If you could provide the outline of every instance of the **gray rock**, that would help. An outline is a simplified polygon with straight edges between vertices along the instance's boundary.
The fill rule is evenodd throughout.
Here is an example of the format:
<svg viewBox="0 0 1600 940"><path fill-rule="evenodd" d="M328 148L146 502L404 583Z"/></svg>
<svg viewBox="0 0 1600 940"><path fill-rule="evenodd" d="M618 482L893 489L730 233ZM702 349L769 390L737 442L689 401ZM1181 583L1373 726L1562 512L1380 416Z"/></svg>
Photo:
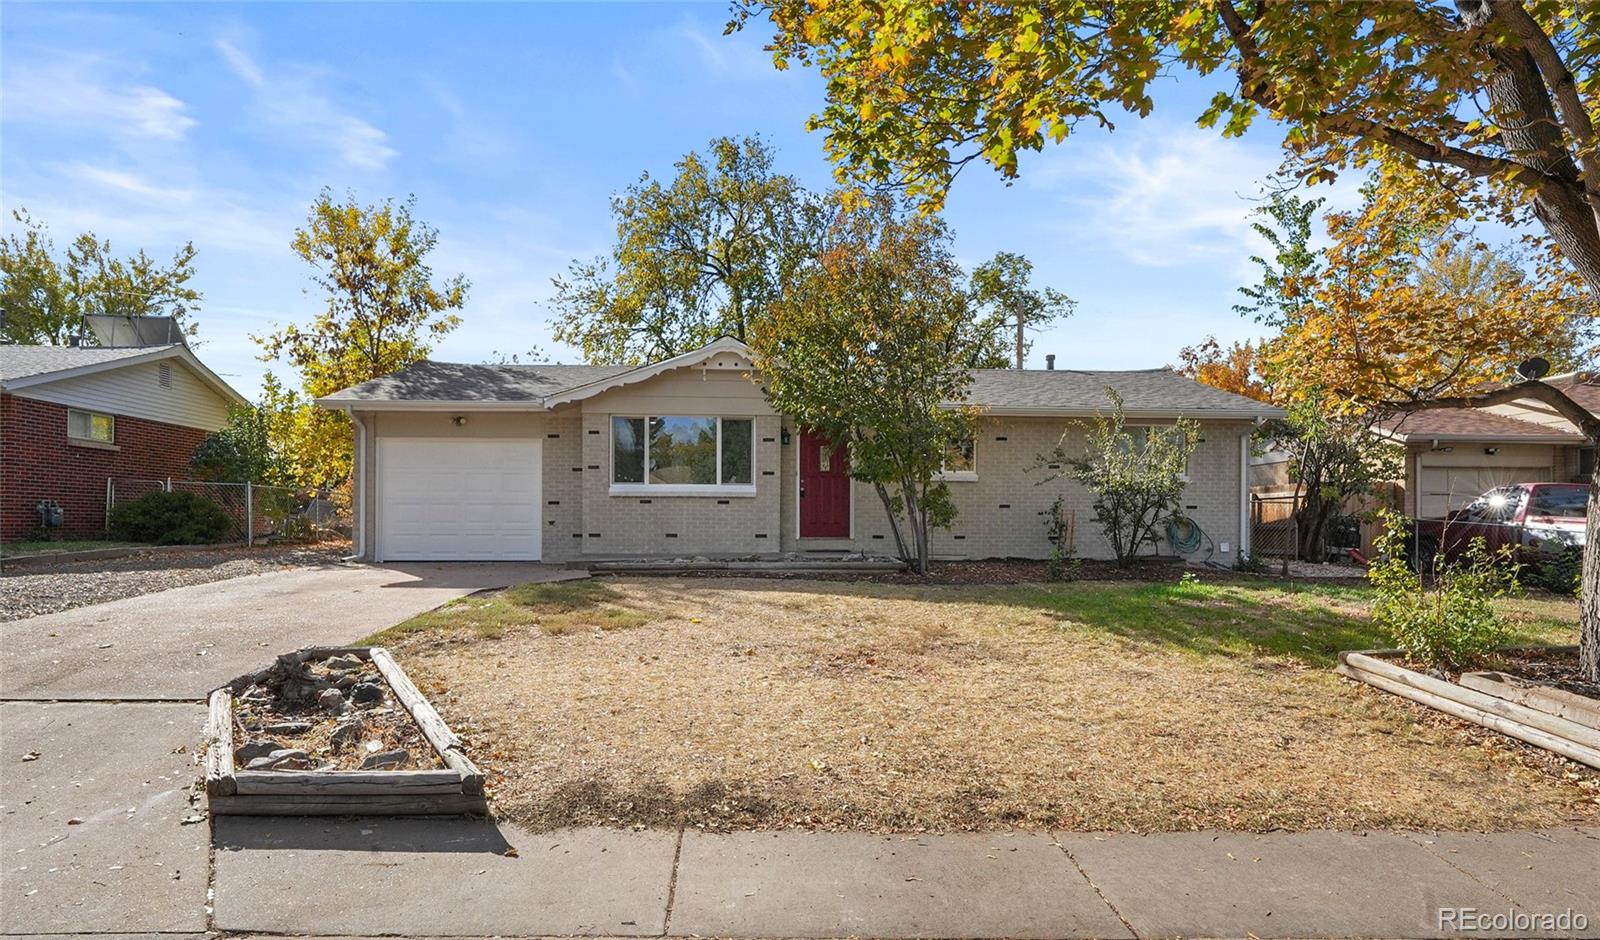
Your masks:
<svg viewBox="0 0 1600 940"><path fill-rule="evenodd" d="M391 751L373 753L366 757L362 762L359 769L373 769L380 770L401 768L410 762L411 756L404 748Z"/></svg>
<svg viewBox="0 0 1600 940"><path fill-rule="evenodd" d="M329 688L320 693L317 699L318 705L329 711L336 712L341 711L345 705L344 694L335 688Z"/></svg>
<svg viewBox="0 0 1600 940"><path fill-rule="evenodd" d="M346 673L337 676L333 681L333 687L341 691L346 692L358 682L358 677L352 673Z"/></svg>
<svg viewBox="0 0 1600 940"><path fill-rule="evenodd" d="M382 686L373 682L360 682L353 687L350 694L351 701L358 705L366 705L375 704L383 700L384 694Z"/></svg>
<svg viewBox="0 0 1600 940"><path fill-rule="evenodd" d="M265 756L249 761L245 769L250 770L279 770L306 769L312 766L310 755L306 751L299 749L278 749Z"/></svg>
<svg viewBox="0 0 1600 940"><path fill-rule="evenodd" d="M357 717L353 720L342 722L335 727L330 734L330 743L336 752L356 745L364 734L366 729L365 722Z"/></svg>
<svg viewBox="0 0 1600 940"><path fill-rule="evenodd" d="M351 655L342 655L329 658L325 661L325 665L331 670L338 670L345 671L362 668L363 660Z"/></svg>
<svg viewBox="0 0 1600 940"><path fill-rule="evenodd" d="M302 734L310 730L312 724L308 721L292 720L263 725L262 732L270 734Z"/></svg>
<svg viewBox="0 0 1600 940"><path fill-rule="evenodd" d="M264 741L243 744L235 749L234 755L236 761L250 762L259 758L268 756L275 751L282 750L283 744L273 741Z"/></svg>

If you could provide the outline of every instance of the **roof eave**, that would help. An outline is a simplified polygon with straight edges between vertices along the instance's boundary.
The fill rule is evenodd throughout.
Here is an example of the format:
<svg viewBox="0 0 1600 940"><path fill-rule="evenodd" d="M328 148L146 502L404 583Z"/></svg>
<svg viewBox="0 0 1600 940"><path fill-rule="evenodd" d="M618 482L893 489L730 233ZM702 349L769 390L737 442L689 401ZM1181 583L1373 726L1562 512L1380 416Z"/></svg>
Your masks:
<svg viewBox="0 0 1600 940"><path fill-rule="evenodd" d="M1265 420L1284 416L1285 412L1281 409L1264 408L1250 409L1195 409L1179 410L1157 409L1123 409L1124 418L1133 419L1170 419L1187 418L1197 420ZM982 416L1019 417L1039 417L1092 418L1106 414L1106 409L986 406L980 403L967 403L979 408Z"/></svg>
<svg viewBox="0 0 1600 940"><path fill-rule="evenodd" d="M600 379L559 392L547 397L544 401L549 408L593 397L609 390L642 381L671 370L690 366L720 352L734 352L748 357L752 354L747 344L731 337L721 337L701 347L659 362L646 364Z"/></svg>
<svg viewBox="0 0 1600 940"><path fill-rule="evenodd" d="M0 387L8 392L130 366L177 357L216 392L232 404L243 407L251 404L248 400L201 362L184 344L175 344L152 349L145 353L7 380L0 382Z"/></svg>
<svg viewBox="0 0 1600 940"><path fill-rule="evenodd" d="M313 403L320 407L331 410L457 412L465 411L544 412L551 410L543 401L509 401L454 399L367 399L343 398L335 395L314 399Z"/></svg>

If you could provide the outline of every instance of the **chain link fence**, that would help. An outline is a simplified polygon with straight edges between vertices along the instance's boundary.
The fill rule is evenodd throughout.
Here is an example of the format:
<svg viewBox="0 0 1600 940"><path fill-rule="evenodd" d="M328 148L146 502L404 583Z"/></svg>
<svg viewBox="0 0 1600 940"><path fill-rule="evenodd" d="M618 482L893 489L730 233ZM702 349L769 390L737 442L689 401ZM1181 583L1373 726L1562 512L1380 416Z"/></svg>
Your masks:
<svg viewBox="0 0 1600 940"><path fill-rule="evenodd" d="M266 541L307 538L318 532L338 529L342 521L333 503L325 494L295 488L242 483L169 479L111 479L106 480L106 525L108 532L113 511L118 507L157 491L188 491L216 503L234 524L227 540L251 545Z"/></svg>

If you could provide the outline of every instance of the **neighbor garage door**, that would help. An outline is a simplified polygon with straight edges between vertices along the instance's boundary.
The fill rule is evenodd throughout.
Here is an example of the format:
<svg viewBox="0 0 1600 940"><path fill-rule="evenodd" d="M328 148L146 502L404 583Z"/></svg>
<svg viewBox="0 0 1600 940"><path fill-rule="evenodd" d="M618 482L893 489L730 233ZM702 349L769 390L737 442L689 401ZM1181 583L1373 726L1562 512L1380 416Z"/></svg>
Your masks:
<svg viewBox="0 0 1600 940"><path fill-rule="evenodd" d="M1508 484L1547 481L1551 475L1550 466L1464 467L1431 467L1424 465L1421 472L1422 491L1421 518L1440 518L1452 510L1461 508L1473 499L1491 489Z"/></svg>
<svg viewBox="0 0 1600 940"><path fill-rule="evenodd" d="M537 440L398 439L380 439L378 459L378 554L380 560L538 560L541 553L541 442Z"/></svg>

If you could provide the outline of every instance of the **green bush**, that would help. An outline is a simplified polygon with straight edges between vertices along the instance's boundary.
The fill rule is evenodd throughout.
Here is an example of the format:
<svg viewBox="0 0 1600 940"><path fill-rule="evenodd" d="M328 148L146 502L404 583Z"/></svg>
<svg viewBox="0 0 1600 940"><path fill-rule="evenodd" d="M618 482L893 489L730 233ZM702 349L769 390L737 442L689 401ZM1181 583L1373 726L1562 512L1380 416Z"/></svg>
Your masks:
<svg viewBox="0 0 1600 940"><path fill-rule="evenodd" d="M159 490L114 508L110 514L109 525L112 537L123 540L168 545L204 544L224 541L234 529L233 521L218 503L192 492Z"/></svg>
<svg viewBox="0 0 1600 940"><path fill-rule="evenodd" d="M1436 668L1460 669L1475 664L1507 640L1510 630L1495 611L1494 600L1518 592L1517 569L1507 550L1491 556L1482 537L1474 538L1455 561L1446 561L1442 552L1434 560L1431 573L1415 571L1407 556L1409 519L1386 510L1380 514L1386 530L1375 542L1377 557L1368 570L1368 578L1378 591L1373 616L1378 625L1386 629L1402 650ZM1424 583L1424 575L1432 573L1431 586Z"/></svg>
<svg viewBox="0 0 1600 940"><path fill-rule="evenodd" d="M1537 564L1531 568L1524 579L1528 584L1558 594L1577 595L1581 587L1582 565L1582 550L1570 549L1559 553L1550 553L1540 558Z"/></svg>

